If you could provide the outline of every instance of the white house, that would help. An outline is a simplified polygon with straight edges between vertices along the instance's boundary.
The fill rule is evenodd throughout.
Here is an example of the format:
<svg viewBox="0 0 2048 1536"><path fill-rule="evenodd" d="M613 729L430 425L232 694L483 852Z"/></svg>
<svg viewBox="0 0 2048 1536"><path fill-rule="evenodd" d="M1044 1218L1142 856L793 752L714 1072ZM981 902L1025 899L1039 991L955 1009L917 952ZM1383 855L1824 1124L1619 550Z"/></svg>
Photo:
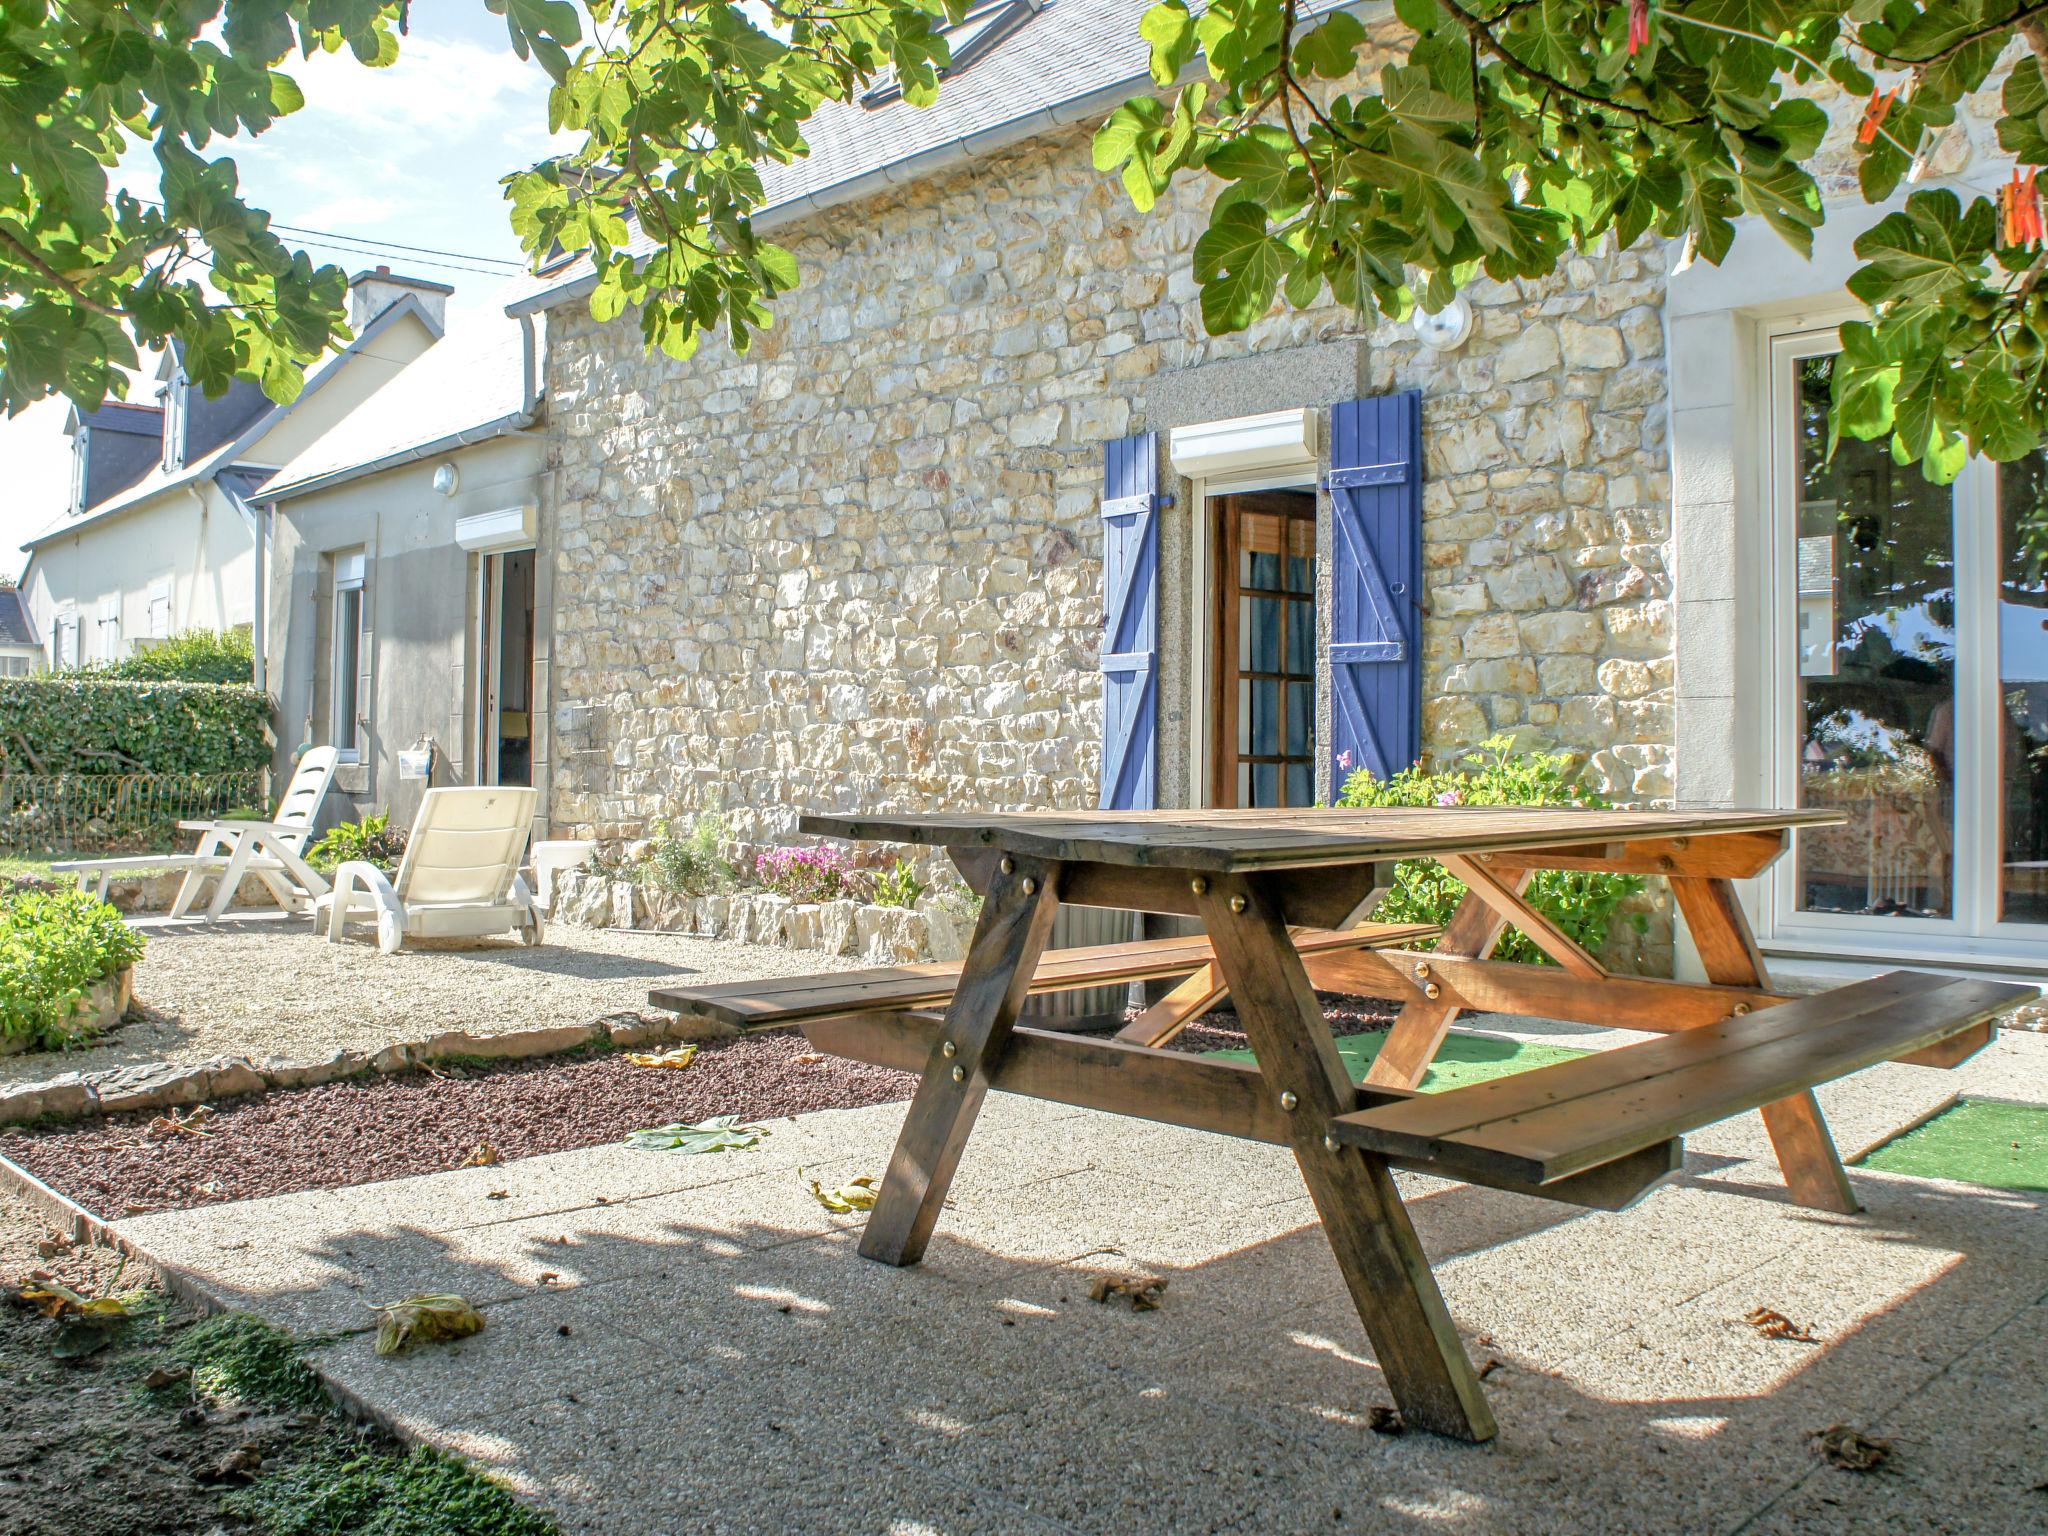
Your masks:
<svg viewBox="0 0 2048 1536"><path fill-rule="evenodd" d="M211 401L190 386L173 351L159 365L158 405L112 403L69 420L75 460L70 504L24 546L31 556L20 581L34 629L52 666L114 660L177 632L253 626L261 601L260 523L250 497L272 474L377 391L440 336L448 286L374 269L352 279L350 322L356 338L311 371L296 401L273 405L254 384L240 383ZM266 662L259 632L255 681L265 684Z"/></svg>

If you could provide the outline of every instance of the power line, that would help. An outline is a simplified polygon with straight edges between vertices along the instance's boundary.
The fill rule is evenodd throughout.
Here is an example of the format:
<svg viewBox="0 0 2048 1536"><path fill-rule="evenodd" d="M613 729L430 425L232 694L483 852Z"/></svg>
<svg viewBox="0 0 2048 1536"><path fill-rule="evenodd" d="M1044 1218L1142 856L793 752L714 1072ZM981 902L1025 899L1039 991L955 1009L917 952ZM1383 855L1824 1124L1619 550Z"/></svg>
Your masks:
<svg viewBox="0 0 2048 1536"><path fill-rule="evenodd" d="M439 257L450 261L485 265L456 266L447 269L469 271L484 275L493 275L486 267L498 269L498 275L515 275L526 271L523 263L515 260L413 245L365 236L327 231L273 221L269 228L301 237L302 243L321 244L331 248L363 254L403 253L412 258ZM136 201L161 208L165 206L160 200L140 197ZM436 262L421 260L418 264L448 267L448 261Z"/></svg>

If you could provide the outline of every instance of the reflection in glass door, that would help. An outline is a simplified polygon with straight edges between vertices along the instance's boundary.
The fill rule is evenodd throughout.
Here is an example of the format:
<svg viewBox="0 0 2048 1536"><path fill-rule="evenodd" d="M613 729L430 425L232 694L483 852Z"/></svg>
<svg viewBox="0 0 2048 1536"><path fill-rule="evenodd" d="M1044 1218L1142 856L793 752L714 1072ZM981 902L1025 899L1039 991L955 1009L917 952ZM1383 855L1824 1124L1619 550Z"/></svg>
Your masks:
<svg viewBox="0 0 2048 1536"><path fill-rule="evenodd" d="M1797 803L1840 810L1848 817L1843 827L1807 833L1799 839L1797 901L1800 910L1921 918L1953 916L1956 697L1955 572L1952 492L1893 462L1887 443L1845 439L1828 455L1832 354L1796 359L1796 383Z"/></svg>
<svg viewBox="0 0 2048 1536"><path fill-rule="evenodd" d="M1844 438L1829 452L1834 333L1779 338L1771 347L1774 456L1770 557L1778 603L1771 664L1773 782L1779 803L1842 812L1842 826L1801 830L1769 880L1765 928L1773 939L1796 947L1994 962L2048 961L2048 778L2048 458L2007 465L1972 460L1952 486L1932 485L1916 466L1896 466L1887 445Z"/></svg>
<svg viewBox="0 0 2048 1536"><path fill-rule="evenodd" d="M2048 461L2039 454L1999 469L1999 564L1998 651L2000 816L1999 917L2006 922L2048 923Z"/></svg>

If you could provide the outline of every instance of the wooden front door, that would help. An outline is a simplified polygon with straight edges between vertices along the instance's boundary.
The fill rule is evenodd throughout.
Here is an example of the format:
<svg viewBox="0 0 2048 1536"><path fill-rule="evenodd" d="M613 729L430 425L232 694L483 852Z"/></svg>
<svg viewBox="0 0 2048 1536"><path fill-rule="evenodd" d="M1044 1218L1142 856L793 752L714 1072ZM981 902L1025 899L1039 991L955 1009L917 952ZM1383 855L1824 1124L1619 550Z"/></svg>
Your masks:
<svg viewBox="0 0 2048 1536"><path fill-rule="evenodd" d="M1306 488L1245 492L1208 498L1216 524L1213 537L1216 651L1211 708L1215 727L1211 781L1216 807L1300 807L1314 804L1316 608L1316 495Z"/></svg>

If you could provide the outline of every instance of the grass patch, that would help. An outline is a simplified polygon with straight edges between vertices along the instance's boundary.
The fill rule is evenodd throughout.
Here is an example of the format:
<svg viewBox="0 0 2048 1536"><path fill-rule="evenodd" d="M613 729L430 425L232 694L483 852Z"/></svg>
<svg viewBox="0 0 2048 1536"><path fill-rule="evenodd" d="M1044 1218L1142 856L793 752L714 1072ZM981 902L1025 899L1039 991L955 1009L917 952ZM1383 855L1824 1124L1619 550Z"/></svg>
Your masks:
<svg viewBox="0 0 2048 1536"><path fill-rule="evenodd" d="M316 1456L269 1476L226 1501L233 1512L256 1522L271 1536L527 1536L554 1536L559 1529L550 1519L519 1504L508 1491L458 1460L426 1447L403 1452L367 1451Z"/></svg>
<svg viewBox="0 0 2048 1536"><path fill-rule="evenodd" d="M314 1372L302 1358L303 1345L288 1334L246 1313L227 1313L205 1319L182 1332L171 1344L174 1355L192 1367L193 1388L214 1400L282 1410L327 1406L329 1401Z"/></svg>
<svg viewBox="0 0 2048 1536"><path fill-rule="evenodd" d="M2048 1106L2004 1101L1962 1099L1945 1111L1877 1148L1861 1160L1859 1165L1879 1171L1962 1182L2016 1191L2048 1192Z"/></svg>
<svg viewBox="0 0 2048 1536"><path fill-rule="evenodd" d="M1447 1036L1419 1086L1422 1091L1442 1091L1578 1057L1588 1053L1577 1049L1453 1032ZM1386 1040L1388 1033L1382 1029L1339 1038L1335 1043L1354 1080L1360 1082ZM1256 1059L1249 1048L1205 1053L1212 1056L1251 1063Z"/></svg>

